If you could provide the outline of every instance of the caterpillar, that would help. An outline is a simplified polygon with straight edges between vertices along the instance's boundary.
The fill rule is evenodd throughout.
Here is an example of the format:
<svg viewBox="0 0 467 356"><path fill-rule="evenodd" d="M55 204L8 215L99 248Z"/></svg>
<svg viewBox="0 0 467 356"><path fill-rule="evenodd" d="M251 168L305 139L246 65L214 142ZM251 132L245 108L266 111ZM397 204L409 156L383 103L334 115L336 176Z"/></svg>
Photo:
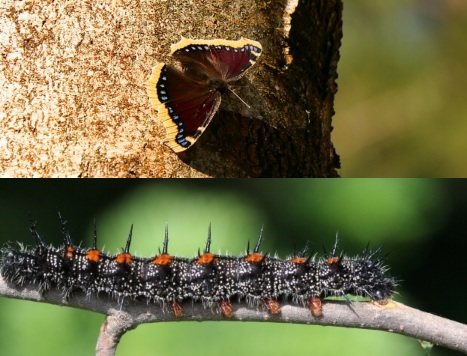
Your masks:
<svg viewBox="0 0 467 356"><path fill-rule="evenodd" d="M118 300L145 300L163 307L168 306L175 317L184 316L183 302L188 300L219 309L224 317L229 318L234 315L231 301L236 298L251 305L263 306L273 315L281 313L280 301L288 299L299 305L307 305L314 317L322 317L322 299L331 296L364 296L383 305L394 294L397 280L387 275L388 268L382 263L386 256L377 257L382 247L370 252L368 245L360 256L352 257L337 253L338 245L337 237L331 253L319 258L314 253L307 256L308 246L284 260L260 253L260 247L263 237L263 228L253 251L248 244L245 254L240 257L214 254L210 251L211 239L211 226L209 225L208 236L204 250L193 259L173 256L168 253L168 226L166 225L162 251L155 256L148 258L133 256L130 252L133 227L132 224L126 244L121 253L114 255L105 254L97 248L97 235L95 226L92 247L82 248L73 244L65 222L59 214L64 244L60 247L47 246L39 234L35 222L30 218L30 231L37 246L31 250L19 243L19 249L3 247L0 274L9 282L16 286L27 284L37 284L42 293L52 288L60 288L65 298L70 298L74 292L84 292L88 297L104 293Z"/></svg>

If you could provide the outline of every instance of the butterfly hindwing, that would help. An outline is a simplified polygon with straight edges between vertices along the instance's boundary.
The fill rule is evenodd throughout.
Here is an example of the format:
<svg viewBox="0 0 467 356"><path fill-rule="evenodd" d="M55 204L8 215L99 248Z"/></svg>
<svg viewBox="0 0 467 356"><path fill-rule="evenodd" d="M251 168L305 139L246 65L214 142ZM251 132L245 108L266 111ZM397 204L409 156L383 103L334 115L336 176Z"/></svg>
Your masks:
<svg viewBox="0 0 467 356"><path fill-rule="evenodd" d="M165 143L176 152L180 152L191 146L201 134L209 123L220 104L221 99L220 94L217 90L210 89L196 81L191 79L176 69L164 64L160 64L153 68L153 72L148 84L148 92L151 104L158 110L159 117L163 122L166 128L167 134Z"/></svg>

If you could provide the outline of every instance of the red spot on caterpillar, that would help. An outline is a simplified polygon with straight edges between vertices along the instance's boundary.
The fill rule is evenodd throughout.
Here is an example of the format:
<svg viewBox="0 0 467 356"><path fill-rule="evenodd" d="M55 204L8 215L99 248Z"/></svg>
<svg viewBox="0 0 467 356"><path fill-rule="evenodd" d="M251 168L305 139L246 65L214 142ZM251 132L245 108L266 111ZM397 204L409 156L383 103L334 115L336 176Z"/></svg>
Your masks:
<svg viewBox="0 0 467 356"><path fill-rule="evenodd" d="M338 264L340 262L340 258L338 257L331 257L326 260L326 263L329 265Z"/></svg>
<svg viewBox="0 0 467 356"><path fill-rule="evenodd" d="M208 253L204 253L203 255L199 256L196 262L200 264L209 264L213 263L216 259L216 257L214 254Z"/></svg>
<svg viewBox="0 0 467 356"><path fill-rule="evenodd" d="M174 301L169 303L174 316L176 317L180 317L184 316L183 306L179 303Z"/></svg>
<svg viewBox="0 0 467 356"><path fill-rule="evenodd" d="M271 298L266 298L264 302L268 310L271 314L276 315L280 314L281 310L279 302L275 299Z"/></svg>
<svg viewBox="0 0 467 356"><path fill-rule="evenodd" d="M224 317L231 318L233 315L233 311L231 303L227 300L222 300L219 302L219 306Z"/></svg>
<svg viewBox="0 0 467 356"><path fill-rule="evenodd" d="M133 262L133 258L131 254L127 253L123 253L118 255L115 257L115 262L119 264L124 264L129 265Z"/></svg>
<svg viewBox="0 0 467 356"><path fill-rule="evenodd" d="M262 262L265 256L259 253L254 253L250 254L245 257L245 261L248 262L254 263L258 263Z"/></svg>
<svg viewBox="0 0 467 356"><path fill-rule="evenodd" d="M322 302L321 298L317 297L313 297L309 299L311 314L315 317L320 317L323 315L322 308Z"/></svg>
<svg viewBox="0 0 467 356"><path fill-rule="evenodd" d="M67 246L66 249L65 257L69 259L72 259L74 255L75 251L75 249L71 246Z"/></svg>
<svg viewBox="0 0 467 356"><path fill-rule="evenodd" d="M307 259L303 257L295 257L290 260L291 263L298 264L305 264Z"/></svg>
<svg viewBox="0 0 467 356"><path fill-rule="evenodd" d="M152 262L154 265L158 265L162 266L169 265L173 262L173 258L171 255L167 254L161 254L153 259Z"/></svg>
<svg viewBox="0 0 467 356"><path fill-rule="evenodd" d="M87 251L86 254L86 259L93 262L97 263L100 259L100 251L96 249L92 249L94 250Z"/></svg>

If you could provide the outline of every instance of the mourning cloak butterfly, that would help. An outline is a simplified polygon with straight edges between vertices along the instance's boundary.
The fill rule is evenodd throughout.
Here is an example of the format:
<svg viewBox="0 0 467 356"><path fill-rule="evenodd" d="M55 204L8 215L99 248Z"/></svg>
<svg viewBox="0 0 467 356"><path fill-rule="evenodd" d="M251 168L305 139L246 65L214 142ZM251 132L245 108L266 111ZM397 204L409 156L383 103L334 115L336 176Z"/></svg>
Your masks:
<svg viewBox="0 0 467 356"><path fill-rule="evenodd" d="M229 88L229 83L242 77L260 56L262 48L259 42L243 38L237 41L231 41L218 39L212 40L190 40L182 37L181 41L171 46L171 54L181 63L182 71L162 63L154 67L151 76L146 84L150 102L153 108L157 109L159 117L165 125L167 133L165 144L177 153L186 150L198 139L210 122L218 109L221 101L221 93Z"/></svg>
<svg viewBox="0 0 467 356"><path fill-rule="evenodd" d="M239 257L213 254L210 250L211 236L210 227L204 252L192 259L173 256L168 253L168 231L166 226L162 252L151 258L134 257L129 251L132 235L132 227L125 248L118 255L108 255L98 250L95 231L92 248L84 249L73 244L64 222L60 217L64 244L60 247L46 246L36 229L36 224L31 220L30 229L37 246L31 250L20 245L20 250L7 247L2 249L1 275L8 281L18 286L29 283L38 284L42 293L53 287L61 289L67 299L74 292L84 292L88 297L103 292L116 298L121 302L125 300L141 300L169 307L176 317L184 314L182 303L188 300L218 309L226 317L232 317L234 312L230 301L235 298L255 306L263 305L272 315L281 313L279 300L291 299L295 303L309 306L313 316L318 317L322 315L322 298L330 296L344 296L353 295L367 297L382 304L395 293L396 280L386 275L388 268L383 265L383 257L376 257L381 248L373 252L366 248L362 255L351 258L341 254L337 255L337 239L330 256L316 259L316 255L307 257L307 248L285 260L262 254L259 250L262 238L262 230L253 252L248 245L246 253Z"/></svg>

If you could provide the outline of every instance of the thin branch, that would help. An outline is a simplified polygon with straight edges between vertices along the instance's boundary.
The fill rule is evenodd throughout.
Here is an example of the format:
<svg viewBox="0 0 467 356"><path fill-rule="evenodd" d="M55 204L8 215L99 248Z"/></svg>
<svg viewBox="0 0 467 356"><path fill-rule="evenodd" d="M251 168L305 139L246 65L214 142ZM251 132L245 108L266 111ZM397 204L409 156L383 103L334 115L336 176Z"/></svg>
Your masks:
<svg viewBox="0 0 467 356"><path fill-rule="evenodd" d="M431 342L431 343L467 353L467 325L436 316L392 301L383 306L368 302L355 302L325 301L323 308L323 316L319 318L311 317L310 309L286 303L281 305L281 315L272 315L258 308L253 308L244 303L233 303L234 316L230 319L224 318L218 311L203 307L201 303L184 303L185 316L181 317L175 317L165 308L139 301L124 304L122 309L116 300L104 295L88 299L82 294L76 294L68 301L63 300L63 296L59 290L53 289L41 295L38 290L37 286L29 285L21 288L13 287L0 276L0 296L44 302L57 305L75 307L108 315L101 329L96 349L98 355L113 355L122 335L127 331L136 328L139 324L158 322L173 321L256 321L335 326L371 329L392 332Z"/></svg>

